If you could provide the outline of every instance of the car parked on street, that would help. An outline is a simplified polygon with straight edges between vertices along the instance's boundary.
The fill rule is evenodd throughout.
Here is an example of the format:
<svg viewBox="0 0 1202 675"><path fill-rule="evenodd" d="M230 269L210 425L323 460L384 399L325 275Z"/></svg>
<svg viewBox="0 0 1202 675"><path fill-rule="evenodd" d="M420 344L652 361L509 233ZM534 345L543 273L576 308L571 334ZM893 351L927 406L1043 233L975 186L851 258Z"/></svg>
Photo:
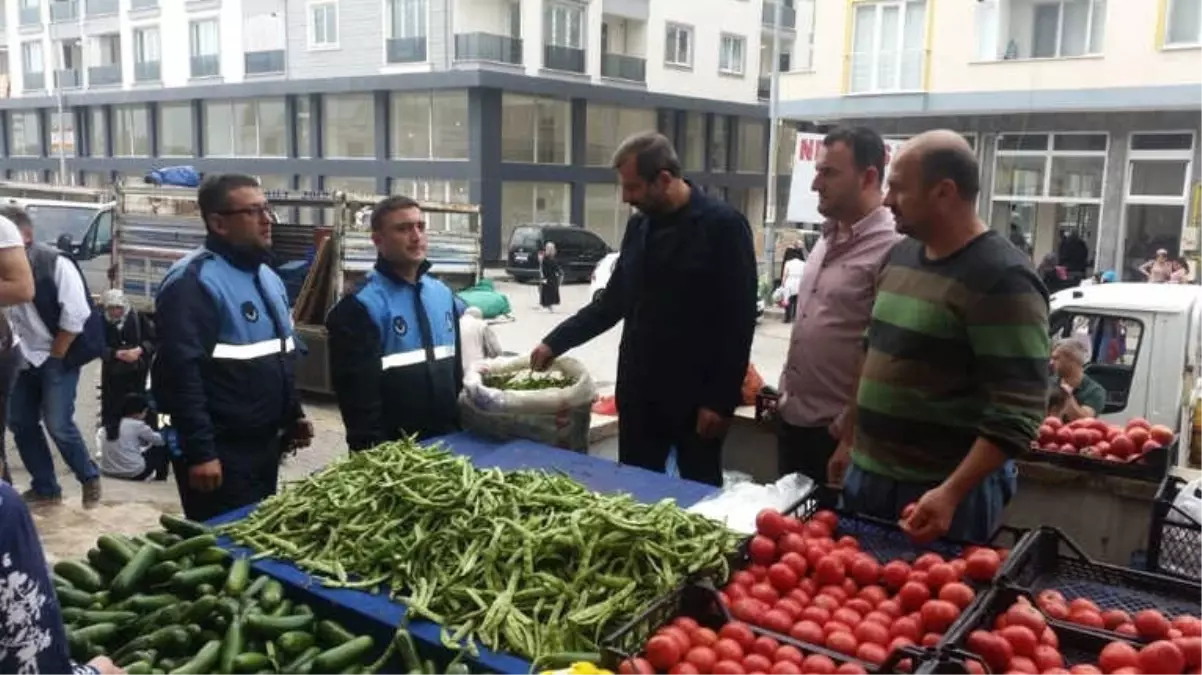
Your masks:
<svg viewBox="0 0 1202 675"><path fill-rule="evenodd" d="M597 263L610 253L609 247L602 238L595 233L578 226L559 223L536 223L520 225L514 229L508 245L506 270L510 277L519 282L537 281L540 274L538 254L548 242L555 243L557 258L566 282L589 280Z"/></svg>

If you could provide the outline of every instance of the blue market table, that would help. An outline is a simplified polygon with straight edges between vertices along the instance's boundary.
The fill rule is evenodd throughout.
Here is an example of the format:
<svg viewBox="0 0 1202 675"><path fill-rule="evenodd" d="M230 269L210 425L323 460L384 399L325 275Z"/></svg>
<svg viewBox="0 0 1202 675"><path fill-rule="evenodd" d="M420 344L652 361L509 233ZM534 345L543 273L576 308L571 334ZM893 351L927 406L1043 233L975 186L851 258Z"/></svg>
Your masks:
<svg viewBox="0 0 1202 675"><path fill-rule="evenodd" d="M522 469L556 469L600 493L625 492L644 503L653 503L665 498L673 498L682 507L687 508L716 491L715 487L605 460L529 441L494 442L466 433L458 433L431 440L430 444L441 443L450 451L466 456L481 468L497 468L507 471ZM371 634L386 640L406 616L406 607L383 594L356 590L327 588L304 571L287 561L264 557L251 565L258 572L275 578L285 585L289 594L315 607L321 615L340 621L356 632ZM472 660L479 666L500 673L527 673L531 665L525 659L480 647L479 657ZM443 649L440 639L441 626L432 622L419 620L409 623L410 632L426 651ZM215 525L236 521L247 516L258 505L251 505L211 519L208 524ZM232 552L250 556L250 549L235 545L226 537L221 537L218 544Z"/></svg>

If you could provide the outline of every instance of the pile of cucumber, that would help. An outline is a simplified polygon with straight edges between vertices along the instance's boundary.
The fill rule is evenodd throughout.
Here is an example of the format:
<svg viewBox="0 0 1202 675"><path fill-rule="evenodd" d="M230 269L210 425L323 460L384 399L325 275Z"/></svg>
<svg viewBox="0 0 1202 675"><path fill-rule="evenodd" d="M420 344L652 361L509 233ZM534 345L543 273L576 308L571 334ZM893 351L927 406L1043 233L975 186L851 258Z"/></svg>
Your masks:
<svg viewBox="0 0 1202 675"><path fill-rule="evenodd" d="M227 552L217 547L214 535L203 525L165 514L160 521L165 529L130 538L105 534L87 554L87 561L61 561L53 567L53 577L73 659L83 661L105 654L132 675L156 673L377 673L397 650L405 663L419 663L411 637L401 630L380 658L372 661L374 642L370 636L355 636L333 621L318 619L308 606L285 599L283 585L267 576L253 576L248 558L231 559Z"/></svg>

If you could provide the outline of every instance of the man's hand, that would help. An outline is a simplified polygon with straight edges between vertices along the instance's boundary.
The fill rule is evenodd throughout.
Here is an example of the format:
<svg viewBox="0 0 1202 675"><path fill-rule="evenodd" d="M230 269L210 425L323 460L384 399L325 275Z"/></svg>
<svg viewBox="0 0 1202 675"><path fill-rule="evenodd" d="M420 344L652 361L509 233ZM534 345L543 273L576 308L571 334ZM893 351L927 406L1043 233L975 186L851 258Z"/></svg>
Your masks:
<svg viewBox="0 0 1202 675"><path fill-rule="evenodd" d="M94 667L103 675L123 675L127 672L118 666L107 656L98 656L87 662L87 665Z"/></svg>
<svg viewBox="0 0 1202 675"><path fill-rule="evenodd" d="M841 487L846 473L850 464L851 443L845 440L839 442L827 465L827 476L828 484L836 488Z"/></svg>
<svg viewBox="0 0 1202 675"><path fill-rule="evenodd" d="M136 347L128 349L117 350L115 354L116 358L127 363L134 363L139 359L142 353L142 347Z"/></svg>
<svg viewBox="0 0 1202 675"><path fill-rule="evenodd" d="M189 484L194 490L204 493L211 492L219 488L222 482L222 466L219 459L214 459L189 467Z"/></svg>
<svg viewBox="0 0 1202 675"><path fill-rule="evenodd" d="M900 528L912 539L919 544L927 544L946 534L950 528L958 503L951 491L941 485L926 492L916 503L913 511L908 518L899 521Z"/></svg>
<svg viewBox="0 0 1202 675"><path fill-rule="evenodd" d="M696 432L699 437L706 440L712 440L720 437L726 430L729 423L729 419L710 409L702 407L698 409Z"/></svg>
<svg viewBox="0 0 1202 675"><path fill-rule="evenodd" d="M1061 380L1060 384L1060 388L1067 396L1072 397L1073 395L1073 387L1067 383Z"/></svg>
<svg viewBox="0 0 1202 675"><path fill-rule="evenodd" d="M309 447L314 434L314 429L311 421L303 417L296 420L292 428L288 433L288 450L294 450Z"/></svg>
<svg viewBox="0 0 1202 675"><path fill-rule="evenodd" d="M547 369L555 359L555 355L549 346L545 344L540 344L531 352L531 368L535 371L543 371Z"/></svg>

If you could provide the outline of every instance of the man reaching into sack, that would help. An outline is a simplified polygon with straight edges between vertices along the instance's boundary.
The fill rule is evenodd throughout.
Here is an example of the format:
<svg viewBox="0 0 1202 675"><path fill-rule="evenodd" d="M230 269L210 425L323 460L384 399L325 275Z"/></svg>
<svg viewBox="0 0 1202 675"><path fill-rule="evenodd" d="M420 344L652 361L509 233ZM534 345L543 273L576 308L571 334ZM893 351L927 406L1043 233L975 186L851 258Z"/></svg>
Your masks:
<svg viewBox="0 0 1202 675"><path fill-rule="evenodd" d="M371 211L370 225L379 260L359 288L341 299L327 315L331 371L350 451L358 451L412 434L423 439L455 431L458 426L457 398L462 387L463 369L457 304L453 292L442 282L428 275L426 220L416 201L395 195L378 202Z"/></svg>

